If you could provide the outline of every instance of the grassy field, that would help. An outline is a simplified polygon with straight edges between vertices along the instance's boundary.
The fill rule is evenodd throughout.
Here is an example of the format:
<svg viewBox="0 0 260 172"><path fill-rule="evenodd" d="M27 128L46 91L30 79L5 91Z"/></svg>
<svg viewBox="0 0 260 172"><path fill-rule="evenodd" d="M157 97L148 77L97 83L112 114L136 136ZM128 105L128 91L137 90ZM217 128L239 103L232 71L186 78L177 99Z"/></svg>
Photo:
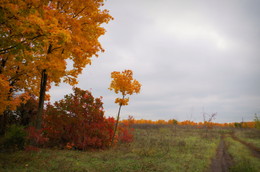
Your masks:
<svg viewBox="0 0 260 172"><path fill-rule="evenodd" d="M232 138L231 136L226 136L225 139L228 149L228 151L233 158L233 163L234 165L232 166L230 171L238 171L245 172L260 171L260 161L259 157L253 156L251 150L247 148L247 146L240 142L233 139Z"/></svg>
<svg viewBox="0 0 260 172"><path fill-rule="evenodd" d="M224 141L228 150L227 151L233 159L232 166L229 171L257 171L260 167L259 157L255 157L247 146L232 138L230 133L234 132L229 129L214 129L207 131L204 129L200 129L189 127L152 127L148 128L141 128L135 129L135 141L129 144L120 144L108 150L94 151L89 151L85 152L73 150L64 150L42 149L37 152L30 152L20 151L12 153L0 153L0 171L87 171L93 172L98 171L112 172L121 171L167 171L171 172L174 171L199 171L212 171L211 166L212 160L216 155L219 144L224 135ZM251 139L244 140L252 142L257 146L260 141L259 137L251 137ZM235 134L238 135L246 131L236 131ZM255 132L249 130L245 132ZM246 168L241 168L245 166L246 164Z"/></svg>
<svg viewBox="0 0 260 172"><path fill-rule="evenodd" d="M259 129L237 129L236 131L235 129L234 135L240 139L251 144L260 149L260 133Z"/></svg>

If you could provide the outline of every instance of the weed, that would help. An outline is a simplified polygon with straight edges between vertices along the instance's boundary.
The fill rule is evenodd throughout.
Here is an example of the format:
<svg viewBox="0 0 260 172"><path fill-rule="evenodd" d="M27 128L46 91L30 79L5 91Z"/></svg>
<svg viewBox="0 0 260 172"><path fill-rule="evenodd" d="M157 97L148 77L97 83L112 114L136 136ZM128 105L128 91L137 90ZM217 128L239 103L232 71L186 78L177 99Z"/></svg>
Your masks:
<svg viewBox="0 0 260 172"><path fill-rule="evenodd" d="M24 149L24 147L26 139L26 133L23 126L13 125L11 125L6 132L4 137L1 141L1 149L4 151L14 151Z"/></svg>

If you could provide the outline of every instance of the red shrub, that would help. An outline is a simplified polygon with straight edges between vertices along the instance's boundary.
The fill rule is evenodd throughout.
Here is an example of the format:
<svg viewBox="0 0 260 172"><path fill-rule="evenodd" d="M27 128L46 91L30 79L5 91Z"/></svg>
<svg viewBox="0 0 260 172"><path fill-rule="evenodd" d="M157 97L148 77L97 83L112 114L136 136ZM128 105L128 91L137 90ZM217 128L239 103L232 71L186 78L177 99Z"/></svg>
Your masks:
<svg viewBox="0 0 260 172"><path fill-rule="evenodd" d="M133 116L129 116L127 121L126 119L119 127L119 131L118 136L119 141L123 143L129 143L133 141L133 135L134 137L133 133L134 129L132 128L132 124L134 124L134 120Z"/></svg>
<svg viewBox="0 0 260 172"><path fill-rule="evenodd" d="M46 136L50 139L49 143L53 146L59 145L65 148L68 143L73 144L75 148L84 150L91 148L104 148L110 146L115 121L114 118L110 118L106 119L104 115L101 98L97 98L95 99L89 91L82 90L78 88L73 88L75 94L66 95L64 99L60 100L59 102L55 102L54 106L49 104L47 107L46 112L44 118L44 126L46 130Z"/></svg>
<svg viewBox="0 0 260 172"><path fill-rule="evenodd" d="M130 128L126 126L120 126L119 129L119 138L118 138L120 142L125 143L129 143L133 141L133 128Z"/></svg>
<svg viewBox="0 0 260 172"><path fill-rule="evenodd" d="M43 135L43 130L45 129L38 130L34 127L31 126L26 129L27 133L27 139L29 140L30 144L37 146L43 146L48 140L48 138Z"/></svg>

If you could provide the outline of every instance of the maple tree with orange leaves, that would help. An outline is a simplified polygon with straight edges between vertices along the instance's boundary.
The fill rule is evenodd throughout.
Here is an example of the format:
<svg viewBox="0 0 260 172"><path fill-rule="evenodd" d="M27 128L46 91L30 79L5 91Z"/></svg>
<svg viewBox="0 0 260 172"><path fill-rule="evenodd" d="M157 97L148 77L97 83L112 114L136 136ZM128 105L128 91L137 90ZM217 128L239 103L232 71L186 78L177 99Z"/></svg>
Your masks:
<svg viewBox="0 0 260 172"><path fill-rule="evenodd" d="M98 38L105 33L105 29L101 25L109 22L112 18L107 11L99 8L104 5L104 0L41 0L23 0L17 1L5 0L1 0L0 7L1 11L0 24L1 22L0 33L1 40L0 49L0 87L1 91L0 98L0 114L13 104L14 93L23 91L33 94L39 97L39 107L36 127L41 129L41 123L42 113L45 96L45 92L51 87L51 83L58 85L61 81L73 85L77 84L77 78L86 65L90 65L92 56L98 56L97 52L104 51L99 42ZM68 62L72 63L72 67L68 68L67 65Z"/></svg>
<svg viewBox="0 0 260 172"><path fill-rule="evenodd" d="M116 125L114 130L114 134L112 140L112 144L114 140L114 139L118 126L119 119L121 110L121 107L124 106L128 105L129 99L130 98L125 96L130 95L131 95L135 93L137 94L139 93L141 88L141 84L136 80L133 78L133 74L132 70L125 70L121 72L119 72L115 71L111 73L111 77L112 79L109 89L112 90L117 94L119 93L122 97L121 98L117 98L115 99L115 103L119 104L119 109L118 111Z"/></svg>

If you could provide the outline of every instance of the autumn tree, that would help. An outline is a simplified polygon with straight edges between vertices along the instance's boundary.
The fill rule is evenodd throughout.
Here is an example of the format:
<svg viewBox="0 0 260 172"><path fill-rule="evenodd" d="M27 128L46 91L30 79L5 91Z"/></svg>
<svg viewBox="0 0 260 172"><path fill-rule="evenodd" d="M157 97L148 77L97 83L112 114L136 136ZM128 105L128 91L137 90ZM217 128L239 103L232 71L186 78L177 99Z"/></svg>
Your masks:
<svg viewBox="0 0 260 172"><path fill-rule="evenodd" d="M97 52L104 51L99 43L98 38L105 33L104 28L100 26L113 18L109 15L107 10L101 10L100 7L104 5L103 0L46 0L39 1L37 0L23 0L19 1L1 0L0 13L1 14L0 21L1 25L0 30L0 35L2 42L0 46L0 79L5 81L2 87L6 90L12 88L17 88L17 90L28 91L32 92L39 97L39 104L36 127L41 128L41 123L42 113L46 90L50 88L51 83L58 85L61 81L74 86L77 82L77 77L82 71L85 66L91 64L91 56L98 56ZM6 93L10 96L10 92L6 91L0 98L2 100L6 100ZM69 68L67 65L68 61L71 65Z"/></svg>
<svg viewBox="0 0 260 172"><path fill-rule="evenodd" d="M1 0L0 5L0 71L0 110L1 132L4 132L8 116L6 110L14 110L22 101L26 101L28 98L28 94L14 94L20 92L25 92L29 90L36 90L33 88L36 84L37 86L36 77L29 77L33 74L31 69L35 66L31 63L33 60L32 54L38 47L34 40L39 37L34 35L37 33L31 31L33 30L28 27L34 27L33 22L29 22L27 19L33 9L30 10L29 6L25 5L25 1L17 1Z"/></svg>
<svg viewBox="0 0 260 172"><path fill-rule="evenodd" d="M109 89L114 91L117 94L121 94L121 97L117 98L116 97L115 103L119 104L119 108L116 121L116 125L114 129L114 134L112 139L112 143L113 143L115 135L117 131L120 114L121 108L123 106L128 105L129 99L128 95L131 95L135 93L139 93L141 88L141 85L137 80L133 79L133 72L130 70L125 70L121 72L119 72L115 71L111 73L111 76L112 80Z"/></svg>
<svg viewBox="0 0 260 172"><path fill-rule="evenodd" d="M77 88L73 88L73 93L64 96L64 99L54 103L54 105L47 105L46 114L44 117L44 125L46 137L49 138L49 142L54 146L62 145L63 147L67 144L73 144L76 148L80 149L85 150L89 148L105 148L110 145L112 136L113 136L114 118L105 118L104 113L102 99L100 98L94 98L91 93L91 92Z"/></svg>

